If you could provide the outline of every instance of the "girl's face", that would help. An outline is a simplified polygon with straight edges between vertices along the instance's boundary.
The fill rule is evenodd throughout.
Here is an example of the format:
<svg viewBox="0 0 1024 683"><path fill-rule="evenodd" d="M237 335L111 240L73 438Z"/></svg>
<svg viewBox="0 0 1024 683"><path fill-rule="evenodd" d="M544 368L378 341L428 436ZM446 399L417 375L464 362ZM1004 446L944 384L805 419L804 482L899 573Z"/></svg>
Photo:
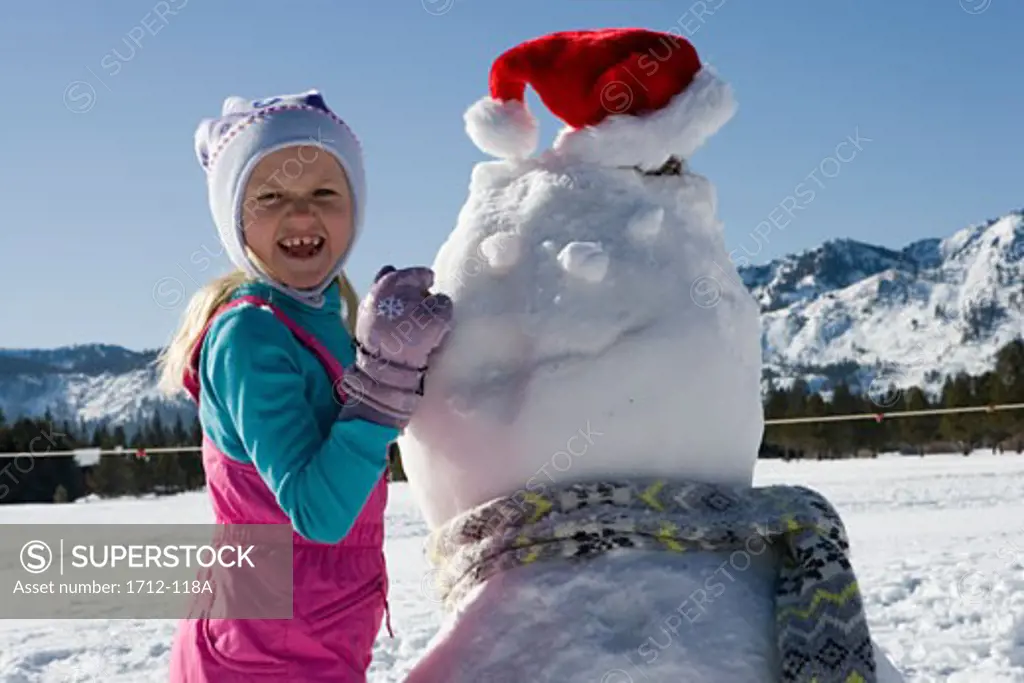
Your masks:
<svg viewBox="0 0 1024 683"><path fill-rule="evenodd" d="M299 289L314 288L327 276L347 249L352 239L354 211L347 177L337 160L323 149L313 146L295 146L279 150L263 158L253 171L246 186L243 207L243 224L246 243L271 276L284 285Z"/></svg>

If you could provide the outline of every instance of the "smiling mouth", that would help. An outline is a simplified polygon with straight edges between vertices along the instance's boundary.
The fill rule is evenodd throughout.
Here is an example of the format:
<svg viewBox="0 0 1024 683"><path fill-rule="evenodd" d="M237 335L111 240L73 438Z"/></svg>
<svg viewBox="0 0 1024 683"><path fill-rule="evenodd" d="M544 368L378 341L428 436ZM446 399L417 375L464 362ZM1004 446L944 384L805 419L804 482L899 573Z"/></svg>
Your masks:
<svg viewBox="0 0 1024 683"><path fill-rule="evenodd" d="M284 252L287 257L298 259L307 259L315 257L323 250L325 243L325 239L320 236L310 236L306 237L293 237L281 239L277 243L278 247Z"/></svg>

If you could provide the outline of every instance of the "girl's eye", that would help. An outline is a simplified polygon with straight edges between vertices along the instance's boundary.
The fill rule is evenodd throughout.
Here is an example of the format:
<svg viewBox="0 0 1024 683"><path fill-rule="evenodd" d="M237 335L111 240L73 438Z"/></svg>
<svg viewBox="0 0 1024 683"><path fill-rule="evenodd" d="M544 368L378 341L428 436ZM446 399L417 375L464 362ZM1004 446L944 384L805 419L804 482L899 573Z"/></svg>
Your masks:
<svg viewBox="0 0 1024 683"><path fill-rule="evenodd" d="M270 203L280 198L280 193L265 193L257 196L257 201L261 203Z"/></svg>
<svg viewBox="0 0 1024 683"><path fill-rule="evenodd" d="M337 194L333 189L327 188L319 188L314 193L315 196L322 197L332 196Z"/></svg>

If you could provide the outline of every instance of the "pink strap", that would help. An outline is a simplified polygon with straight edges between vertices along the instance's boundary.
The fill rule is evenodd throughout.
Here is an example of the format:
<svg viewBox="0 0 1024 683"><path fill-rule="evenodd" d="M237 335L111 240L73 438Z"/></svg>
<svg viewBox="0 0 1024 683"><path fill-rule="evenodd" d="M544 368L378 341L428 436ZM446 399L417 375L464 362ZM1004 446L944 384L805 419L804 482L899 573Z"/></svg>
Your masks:
<svg viewBox="0 0 1024 683"><path fill-rule="evenodd" d="M269 302L254 295L245 295L229 302L217 310L210 317L197 339L191 355L190 363L184 374L184 386L195 401L199 403L200 387L198 376L198 370L203 342L213 322L219 314L240 305L247 304L268 308L318 359L327 371L338 400L343 403L345 396L340 384L344 373L343 367L331 353L318 340ZM385 594L386 623L390 636L394 638L391 622L389 604ZM378 485L387 486L391 467L386 467Z"/></svg>
<svg viewBox="0 0 1024 683"><path fill-rule="evenodd" d="M198 370L202 346L211 325L218 315L239 305L248 304L267 308L282 322L286 325L296 338L308 348L318 359L327 371L332 384L340 400L344 400L340 382L344 373L343 367L337 360L318 340L269 302L255 295L246 295L233 300L218 309L209 319L200 334L193 349L190 363L183 380L186 389L195 401L199 403L199 389Z"/></svg>

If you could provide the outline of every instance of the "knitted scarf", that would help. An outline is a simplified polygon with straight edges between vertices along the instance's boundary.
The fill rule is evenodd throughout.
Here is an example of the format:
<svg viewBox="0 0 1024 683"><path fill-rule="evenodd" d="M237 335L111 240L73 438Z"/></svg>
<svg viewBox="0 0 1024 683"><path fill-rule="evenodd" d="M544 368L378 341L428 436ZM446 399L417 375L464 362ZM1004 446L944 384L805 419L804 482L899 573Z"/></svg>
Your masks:
<svg viewBox="0 0 1024 683"><path fill-rule="evenodd" d="M450 610L473 588L500 571L558 557L578 562L617 549L663 550L669 552L740 550L753 540L783 551L776 596L776 617L781 683L877 683L873 646L858 585L850 560L848 538L837 511L820 494L803 487L780 486L746 489L661 480L637 480L553 485L538 493L525 493L492 500L455 518L429 536L427 552L444 605Z"/></svg>

